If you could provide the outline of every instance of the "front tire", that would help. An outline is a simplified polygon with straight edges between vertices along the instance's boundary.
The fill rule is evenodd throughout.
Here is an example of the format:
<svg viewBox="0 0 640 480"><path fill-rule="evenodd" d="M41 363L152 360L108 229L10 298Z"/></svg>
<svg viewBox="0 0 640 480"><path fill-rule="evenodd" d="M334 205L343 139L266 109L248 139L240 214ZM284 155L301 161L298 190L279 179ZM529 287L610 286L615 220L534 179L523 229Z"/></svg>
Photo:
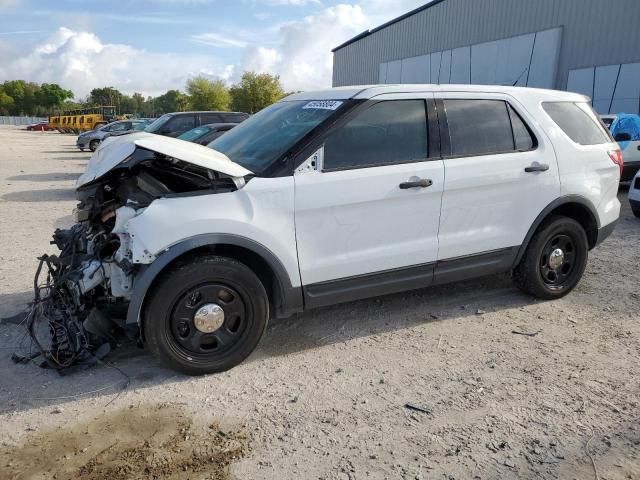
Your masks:
<svg viewBox="0 0 640 480"><path fill-rule="evenodd" d="M544 221L533 236L523 257L513 273L514 283L524 292L541 299L554 299L562 297L567 294L578 284L585 270L588 256L588 242L586 234L582 226L573 219L554 215Z"/></svg>
<svg viewBox="0 0 640 480"><path fill-rule="evenodd" d="M91 140L89 144L89 147L92 152L95 152L96 148L97 149L99 142L98 140Z"/></svg>
<svg viewBox="0 0 640 480"><path fill-rule="evenodd" d="M269 302L264 286L252 270L242 263L232 258L211 255L180 262L163 274L154 287L145 309L143 328L145 341L150 350L168 367L189 375L198 375L225 371L241 363L256 347L265 330L269 314Z"/></svg>

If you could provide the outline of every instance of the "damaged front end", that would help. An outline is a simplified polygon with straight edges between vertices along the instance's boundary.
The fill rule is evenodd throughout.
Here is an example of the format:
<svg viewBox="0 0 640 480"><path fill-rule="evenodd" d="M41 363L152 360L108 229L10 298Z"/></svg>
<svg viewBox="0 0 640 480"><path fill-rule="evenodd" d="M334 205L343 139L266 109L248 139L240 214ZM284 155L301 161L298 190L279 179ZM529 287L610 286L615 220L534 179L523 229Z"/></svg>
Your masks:
<svg viewBox="0 0 640 480"><path fill-rule="evenodd" d="M175 139L146 134L136 134L116 139L95 153L77 184L78 205L74 212L76 224L68 229L54 231L52 243L60 250L58 255L42 255L34 280L34 303L26 319L27 329L38 350L29 356L14 355L14 361L27 361L41 354L44 366L61 369L77 364L94 363L108 353L115 345L116 334L124 329L129 300L136 286L136 277L157 257L151 252L134 256L136 240L127 227L130 220L144 213L145 209L156 199L229 192L242 188L249 172L214 150ZM135 325L127 333L134 338L139 339L139 327Z"/></svg>

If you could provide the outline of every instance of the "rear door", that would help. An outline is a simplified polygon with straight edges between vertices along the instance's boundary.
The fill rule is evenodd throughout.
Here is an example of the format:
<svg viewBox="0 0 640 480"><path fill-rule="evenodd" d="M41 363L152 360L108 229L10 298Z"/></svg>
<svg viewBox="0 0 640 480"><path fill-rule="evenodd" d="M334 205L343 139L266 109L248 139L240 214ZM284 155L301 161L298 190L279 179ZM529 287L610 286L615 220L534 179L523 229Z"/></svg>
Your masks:
<svg viewBox="0 0 640 480"><path fill-rule="evenodd" d="M334 304L349 289L353 298L388 292L390 285L400 285L404 279L409 281L403 288L431 282L438 243L437 235L444 178L443 161L436 155L434 159L428 150L427 100L431 98L430 94L416 94L411 97L392 95L378 97L351 114L345 124L335 127L327 133L319 149L307 161L308 168L298 168L295 175L295 210L296 232L301 278L308 294L307 302L328 303L321 299L313 300L314 295L330 295ZM335 287L323 288L331 282Z"/></svg>
<svg viewBox="0 0 640 480"><path fill-rule="evenodd" d="M540 212L560 195L560 183L554 150L542 130L536 127L531 117L516 100L506 95L451 92L435 93L442 130L442 144L445 180L439 231L438 261L485 253L492 255L503 249L506 256L515 255L515 248L521 245L529 229Z"/></svg>

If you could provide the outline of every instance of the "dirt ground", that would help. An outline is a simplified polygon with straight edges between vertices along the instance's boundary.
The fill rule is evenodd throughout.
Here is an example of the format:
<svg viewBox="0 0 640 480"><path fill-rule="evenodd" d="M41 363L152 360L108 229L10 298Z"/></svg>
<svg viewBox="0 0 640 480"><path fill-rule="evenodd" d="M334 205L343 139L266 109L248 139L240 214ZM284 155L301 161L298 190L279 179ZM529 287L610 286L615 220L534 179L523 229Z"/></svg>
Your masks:
<svg viewBox="0 0 640 480"><path fill-rule="evenodd" d="M537 301L518 292L505 275L325 308L271 323L259 347L247 361L227 373L198 378L184 377L161 367L153 356L131 344L122 345L108 357L108 364L63 375L31 365L15 365L9 356L23 334L14 324L0 324L0 478L79 478L398 479L640 479L640 221L632 216L622 188L623 215L613 235L592 252L583 281L571 295L554 302ZM72 186L90 156L75 149L73 136L0 127L0 317L15 315L29 302L37 254L55 251L48 241L55 226L69 225L75 201Z"/></svg>

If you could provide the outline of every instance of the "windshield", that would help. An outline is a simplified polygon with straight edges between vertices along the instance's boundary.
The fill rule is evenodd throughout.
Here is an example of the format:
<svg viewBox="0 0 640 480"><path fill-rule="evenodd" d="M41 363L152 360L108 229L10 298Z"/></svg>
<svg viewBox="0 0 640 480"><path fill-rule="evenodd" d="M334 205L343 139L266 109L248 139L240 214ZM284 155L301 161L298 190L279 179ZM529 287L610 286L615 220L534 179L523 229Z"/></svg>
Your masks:
<svg viewBox="0 0 640 480"><path fill-rule="evenodd" d="M172 115L170 114L165 114L154 121L144 129L147 132L153 133L157 131L160 127L170 119Z"/></svg>
<svg viewBox="0 0 640 480"><path fill-rule="evenodd" d="M184 133L176 138L187 141L193 141L199 138L210 131L210 127L196 127Z"/></svg>
<svg viewBox="0 0 640 480"><path fill-rule="evenodd" d="M267 107L243 122L212 142L208 146L228 156L232 161L256 173L261 173L308 133L331 115L342 105L343 101L305 101L282 101Z"/></svg>

